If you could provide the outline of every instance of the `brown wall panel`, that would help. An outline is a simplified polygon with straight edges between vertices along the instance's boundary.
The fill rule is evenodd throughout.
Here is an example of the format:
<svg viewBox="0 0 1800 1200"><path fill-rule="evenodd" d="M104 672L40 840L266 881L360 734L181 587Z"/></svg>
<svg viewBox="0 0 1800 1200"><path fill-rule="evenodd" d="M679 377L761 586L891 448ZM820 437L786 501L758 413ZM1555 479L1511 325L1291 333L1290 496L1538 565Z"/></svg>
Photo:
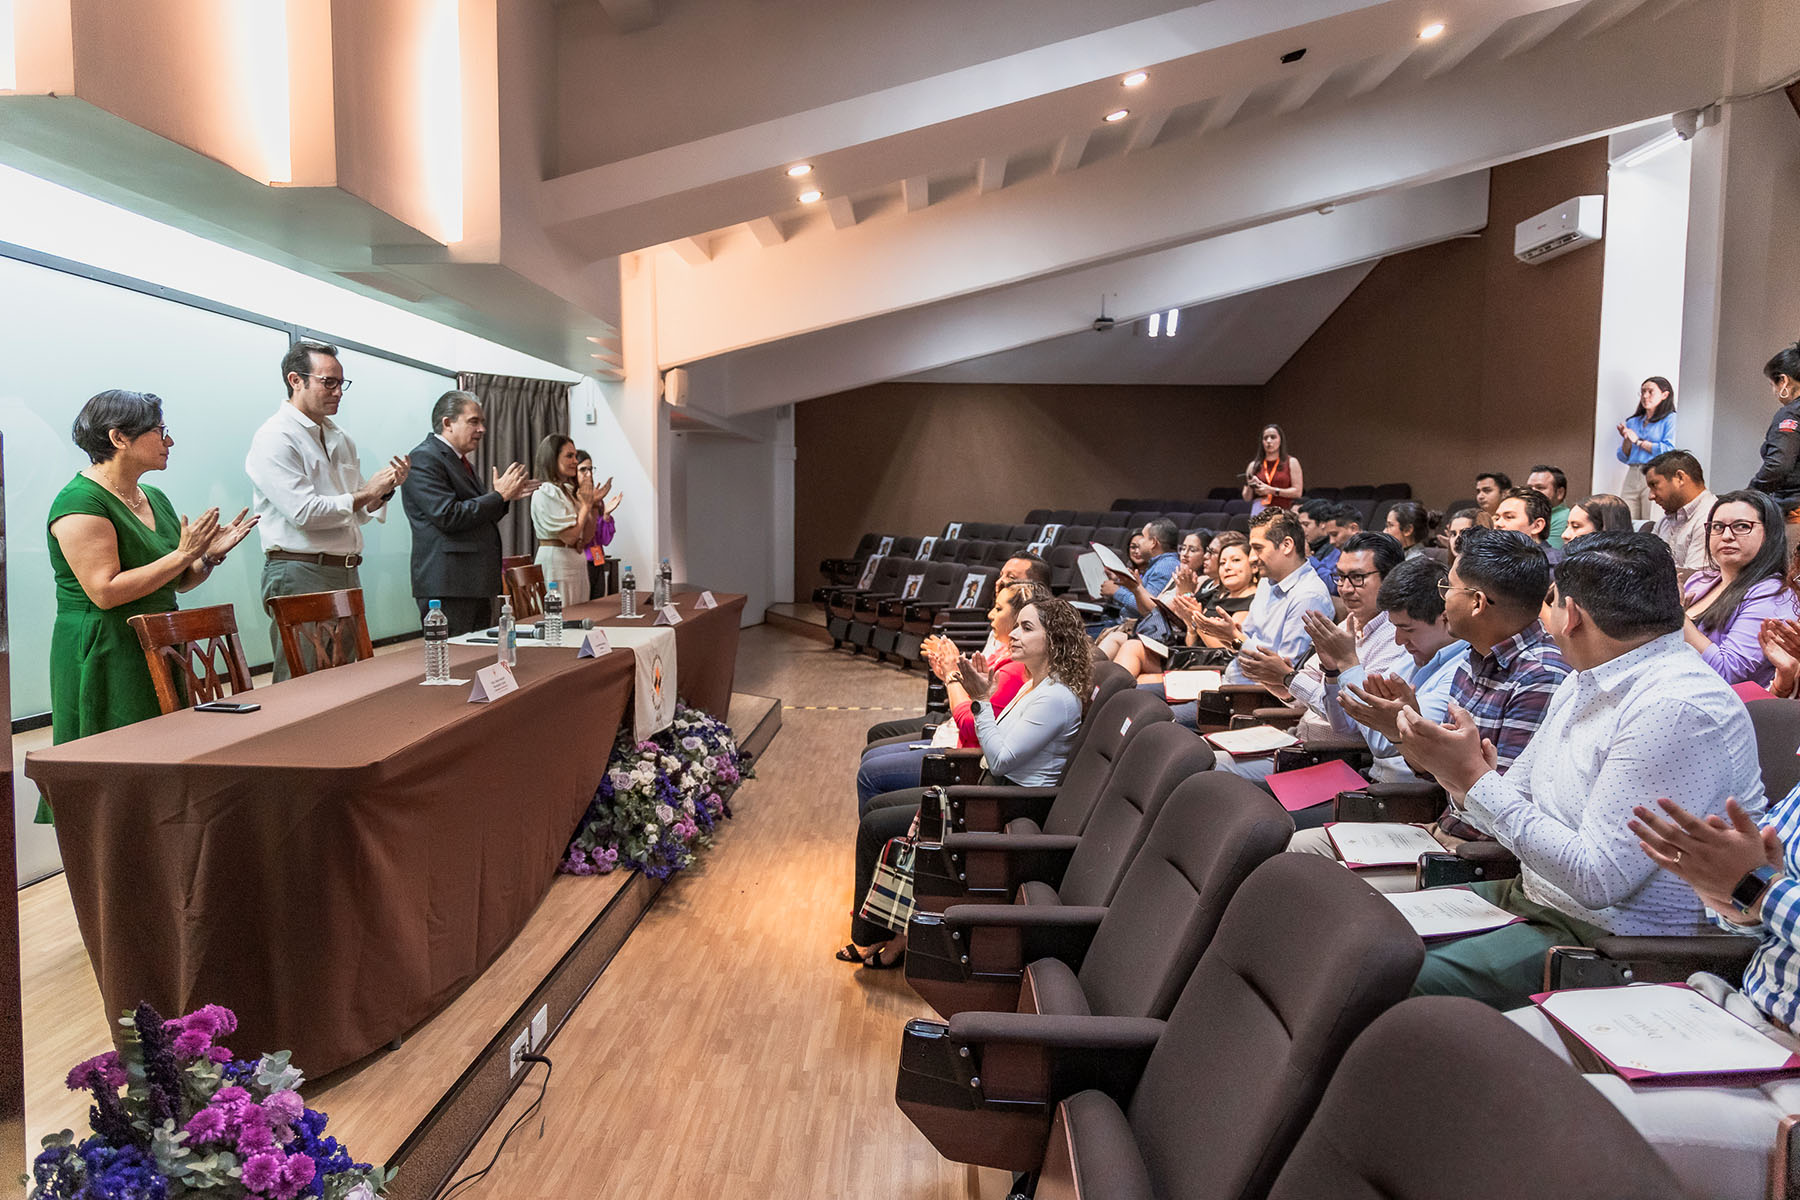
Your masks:
<svg viewBox="0 0 1800 1200"><path fill-rule="evenodd" d="M819 559L848 553L863 532L874 530L903 534L936 533L950 519L1018 522L1031 507L1105 509L1120 496L1198 497L1229 480L1255 453L1260 388L1240 388L887 383L802 403L796 409L796 587L803 597L816 582Z"/></svg>

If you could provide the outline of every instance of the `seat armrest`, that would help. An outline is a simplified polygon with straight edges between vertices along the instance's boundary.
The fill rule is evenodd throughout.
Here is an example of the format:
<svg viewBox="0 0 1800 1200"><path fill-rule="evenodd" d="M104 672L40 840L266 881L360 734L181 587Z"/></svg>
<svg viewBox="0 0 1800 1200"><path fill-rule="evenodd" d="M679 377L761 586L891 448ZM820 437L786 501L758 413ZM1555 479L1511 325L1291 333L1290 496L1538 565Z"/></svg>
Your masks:
<svg viewBox="0 0 1800 1200"><path fill-rule="evenodd" d="M969 1011L953 1016L948 1031L952 1043L968 1048L978 1074L975 1082L986 1100L1053 1104L1089 1087L1105 1091L1123 1106L1130 1096L1166 1024L1155 1018L1070 1016Z"/></svg>
<svg viewBox="0 0 1800 1200"><path fill-rule="evenodd" d="M1546 954L1546 987L1551 989L1576 987L1615 986L1637 982L1681 982L1696 971L1709 971L1736 985L1761 942L1757 937L1726 933L1682 937L1610 936L1597 939L1595 947L1555 947Z"/></svg>
<svg viewBox="0 0 1800 1200"><path fill-rule="evenodd" d="M915 898L921 911L940 912L952 904L967 901L997 903L1009 901L1024 882L1039 881L1058 887L1080 839L1074 836L1032 834L962 833L950 835L941 843L919 842L915 858Z"/></svg>
<svg viewBox="0 0 1800 1200"><path fill-rule="evenodd" d="M973 784L980 778L982 751L978 748L950 748L929 753L921 761L920 786L939 787L960 784Z"/></svg>
<svg viewBox="0 0 1800 1200"><path fill-rule="evenodd" d="M972 972L1016 972L1038 959L1055 958L1067 964L1072 971L1079 971L1093 937L1108 910L1103 906L1038 907L1015 904L961 904L948 907L941 916L953 940L966 945Z"/></svg>
<svg viewBox="0 0 1800 1200"><path fill-rule="evenodd" d="M1292 706L1255 708L1250 714L1254 723L1286 728L1297 724L1308 711L1302 707Z"/></svg>
<svg viewBox="0 0 1800 1200"><path fill-rule="evenodd" d="M1462 844L1455 852L1423 853L1418 860L1418 885L1420 890L1518 877L1521 869L1518 859L1504 847L1494 842L1473 841Z"/></svg>
<svg viewBox="0 0 1800 1200"><path fill-rule="evenodd" d="M1421 781L1409 782L1371 783L1365 788L1339 794L1336 800L1335 819L1341 821L1364 822L1399 822L1428 823L1435 820L1448 802L1447 795L1439 785Z"/></svg>
<svg viewBox="0 0 1800 1200"><path fill-rule="evenodd" d="M1023 817L1032 819L1041 826L1058 793L1055 787L1022 787L974 784L970 785L953 785L943 789L948 795L951 812L951 827L944 827L935 797L929 797L921 806L920 841L941 841L946 834L957 832L1003 832L1013 820Z"/></svg>

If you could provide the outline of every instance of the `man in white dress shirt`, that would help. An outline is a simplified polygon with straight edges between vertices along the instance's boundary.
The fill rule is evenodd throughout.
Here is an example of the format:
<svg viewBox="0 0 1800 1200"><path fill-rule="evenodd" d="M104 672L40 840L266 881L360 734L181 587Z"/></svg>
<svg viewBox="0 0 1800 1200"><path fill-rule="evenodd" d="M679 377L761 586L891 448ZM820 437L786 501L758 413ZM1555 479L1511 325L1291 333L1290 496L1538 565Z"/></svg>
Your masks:
<svg viewBox="0 0 1800 1200"><path fill-rule="evenodd" d="M1471 996L1502 1009L1521 1007L1541 986L1544 952L1554 945L1591 944L1602 934L1676 936L1707 932L1705 913L1695 891L1646 856L1628 825L1635 808L1674 796L1698 818L1724 814L1727 799L1735 796L1747 811L1760 816L1765 804L1754 733L1743 703L1682 638L1683 612L1669 548L1652 534L1620 531L1591 534L1576 540L1556 570L1547 622L1572 671L1555 690L1540 727L1503 777L1469 713L1455 705L1443 725L1406 710L1399 715L1400 748L1415 768L1432 773L1468 819L1518 856L1523 871L1518 879L1476 884L1471 889L1524 921L1429 949L1414 991Z"/></svg>
<svg viewBox="0 0 1800 1200"><path fill-rule="evenodd" d="M365 480L353 441L332 421L348 387L336 346L303 340L293 345L280 363L288 399L254 434L244 467L253 484L253 503L265 556L260 592L266 608L273 597L357 588L363 541L360 525L378 516L410 468L406 457L396 457ZM276 681L288 678L289 670L276 625L270 624Z"/></svg>

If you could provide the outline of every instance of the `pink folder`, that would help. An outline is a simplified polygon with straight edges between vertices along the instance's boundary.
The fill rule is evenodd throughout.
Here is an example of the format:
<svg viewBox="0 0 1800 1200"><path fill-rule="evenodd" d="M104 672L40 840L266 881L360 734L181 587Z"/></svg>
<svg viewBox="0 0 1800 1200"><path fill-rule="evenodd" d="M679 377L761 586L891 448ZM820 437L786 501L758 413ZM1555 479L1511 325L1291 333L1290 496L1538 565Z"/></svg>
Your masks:
<svg viewBox="0 0 1800 1200"><path fill-rule="evenodd" d="M1765 688L1751 679L1731 686L1733 691L1746 703L1756 700L1777 698Z"/></svg>
<svg viewBox="0 0 1800 1200"><path fill-rule="evenodd" d="M1334 759L1314 766L1271 774L1265 779L1277 799L1288 812L1295 812L1331 800L1340 792L1360 789L1366 786L1366 781L1344 761Z"/></svg>
<svg viewBox="0 0 1800 1200"><path fill-rule="evenodd" d="M1593 1047L1587 1040L1563 1024L1545 1008L1542 1013L1562 1035L1580 1043L1594 1058L1623 1079L1635 1083L1656 1083L1666 1081L1693 1084L1711 1082L1750 1085L1790 1076L1800 1072L1800 1056L1790 1055L1786 1063L1769 1070L1722 1071L1667 1074L1624 1066L1616 1063ZM1554 992L1540 992L1529 997L1533 1003L1541 1006ZM1691 985L1677 982L1666 986L1687 988Z"/></svg>

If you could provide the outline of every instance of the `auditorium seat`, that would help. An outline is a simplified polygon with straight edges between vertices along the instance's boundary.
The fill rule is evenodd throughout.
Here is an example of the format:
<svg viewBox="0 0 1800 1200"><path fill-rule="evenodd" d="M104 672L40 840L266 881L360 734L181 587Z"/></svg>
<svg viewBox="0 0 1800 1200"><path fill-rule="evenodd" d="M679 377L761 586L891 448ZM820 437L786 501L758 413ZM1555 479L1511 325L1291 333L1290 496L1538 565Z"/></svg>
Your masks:
<svg viewBox="0 0 1800 1200"><path fill-rule="evenodd" d="M1085 547L1093 540L1094 527L1090 525L1076 524L1065 524L1052 545L1058 546L1071 545Z"/></svg>
<svg viewBox="0 0 1800 1200"><path fill-rule="evenodd" d="M981 564L994 567L998 572L1010 558L1027 550L1027 544L1011 540L990 542Z"/></svg>
<svg viewBox="0 0 1800 1200"><path fill-rule="evenodd" d="M1375 488L1370 485L1346 485L1339 490L1339 499L1344 501L1373 500L1375 496Z"/></svg>
<svg viewBox="0 0 1800 1200"><path fill-rule="evenodd" d="M1304 498L1313 499L1319 499L1335 501L1341 498L1341 489L1336 487L1328 487L1315 486L1306 488L1303 494Z"/></svg>
<svg viewBox="0 0 1800 1200"><path fill-rule="evenodd" d="M1358 515L1361 526L1366 530L1371 529L1370 519L1376 503L1371 499L1347 499L1339 501L1339 504L1353 509Z"/></svg>
<svg viewBox="0 0 1800 1200"><path fill-rule="evenodd" d="M1126 528L1130 526L1131 516L1131 510L1112 510L1102 514L1095 524L1097 528Z"/></svg>
<svg viewBox="0 0 1800 1200"><path fill-rule="evenodd" d="M862 568L868 557L874 553L884 535L878 532L870 532L862 535L853 554L847 558L825 559L820 562L820 572L825 578L827 587L852 585L859 579Z"/></svg>
<svg viewBox="0 0 1800 1200"><path fill-rule="evenodd" d="M1177 784L1191 774L1211 770L1215 755L1202 737L1179 725L1168 722L1145 729L1131 738L1079 834L947 832L939 843L920 841L915 858L915 897L919 911L940 912L951 904L967 902L1003 903L1014 899L1031 904L1107 904L1160 809Z"/></svg>
<svg viewBox="0 0 1800 1200"><path fill-rule="evenodd" d="M980 565L985 559L991 543L985 539L965 539L960 542L956 557L956 561L969 565Z"/></svg>
<svg viewBox="0 0 1800 1200"><path fill-rule="evenodd" d="M1225 502L1224 512L1230 516L1249 515L1253 506L1252 502L1239 499L1235 499Z"/></svg>
<svg viewBox="0 0 1800 1200"><path fill-rule="evenodd" d="M1407 995L1423 959L1422 942L1390 902L1334 863L1314 856L1278 853L1255 869L1239 888L1165 1023L1154 1018L963 1012L946 1023L916 1019L905 1026L896 1096L901 1108L945 1157L1009 1171L1043 1171L1034 1194L1041 1200L1199 1197L1244 1200L1263 1196L1310 1120L1338 1062L1364 1028ZM1441 1075L1416 1081L1429 1093Z"/></svg>
<svg viewBox="0 0 1800 1200"><path fill-rule="evenodd" d="M904 535L896 537L888 552L893 557L911 558L915 557L915 552L921 541L919 536Z"/></svg>
<svg viewBox="0 0 1800 1200"><path fill-rule="evenodd" d="M1210 489L1207 495L1207 499L1221 502L1225 502L1241 498L1241 488L1233 486L1223 486Z"/></svg>
<svg viewBox="0 0 1800 1200"><path fill-rule="evenodd" d="M1409 483L1386 483L1376 486L1373 490L1373 498L1379 501L1386 500L1408 500L1412 498L1412 489Z"/></svg>
<svg viewBox="0 0 1800 1200"><path fill-rule="evenodd" d="M958 564L915 560L912 570L902 579L899 594L879 602L868 644L879 657L892 653L904 664L917 660L918 644L930 630L932 616L951 601L960 576ZM918 626L922 618L922 629L908 653L902 649L902 640L910 625ZM906 587L912 576L920 576L919 586L913 596L906 597Z"/></svg>
<svg viewBox="0 0 1800 1200"><path fill-rule="evenodd" d="M1224 513L1224 500L1213 497L1209 498L1195 502L1193 511L1198 514L1213 513Z"/></svg>
<svg viewBox="0 0 1800 1200"><path fill-rule="evenodd" d="M912 560L903 560L889 556L882 559L876 567L868 588L847 587L831 589L826 597L827 625L835 648L847 640L856 615L856 605L859 598L866 595L889 596L898 594L905 572L911 569Z"/></svg>
<svg viewBox="0 0 1800 1200"><path fill-rule="evenodd" d="M1083 554L1091 552L1086 544L1059 544L1051 548L1047 559L1051 575L1049 586L1053 594L1060 595L1071 592L1077 593L1077 598L1087 599L1085 583L1076 564L1078 558Z"/></svg>
<svg viewBox="0 0 1800 1200"><path fill-rule="evenodd" d="M1086 525L1091 527L1101 524L1107 513L1103 510L1078 510L1072 518L1071 523Z"/></svg>
<svg viewBox="0 0 1800 1200"><path fill-rule="evenodd" d="M1232 514L1226 522L1225 527L1227 531L1233 531L1248 534L1250 521L1249 514Z"/></svg>
<svg viewBox="0 0 1800 1200"><path fill-rule="evenodd" d="M857 651L872 644L873 633L878 623L881 602L885 600L898 598L909 576L923 569L922 565L909 558L889 556L878 570L874 586L867 590L857 592L848 602L849 621L844 638ZM838 604L843 607L843 594L839 593ZM828 627L832 610L828 610Z"/></svg>
<svg viewBox="0 0 1800 1200"><path fill-rule="evenodd" d="M1446 515L1446 519L1457 512L1466 509L1479 507L1478 501L1472 497L1451 501L1443 510Z"/></svg>
<svg viewBox="0 0 1800 1200"><path fill-rule="evenodd" d="M1110 904L1103 907L959 904L940 914L920 914L909 926L907 977L916 992L946 1018L968 1010L1039 1012L1047 1014L1166 1017L1238 886L1260 862L1285 850L1295 825L1283 808L1254 783L1226 772L1209 770L1182 781L1160 812L1143 847L1132 860Z"/></svg>
<svg viewBox="0 0 1800 1200"><path fill-rule="evenodd" d="M1004 536L1005 540L1024 546L1036 541L1044 525L1050 522L1038 522L1026 524L1011 525Z"/></svg>
<svg viewBox="0 0 1800 1200"><path fill-rule="evenodd" d="M952 562L959 561L959 556L964 543L962 539L952 538L939 538L935 544L931 560L937 562Z"/></svg>
<svg viewBox="0 0 1800 1200"><path fill-rule="evenodd" d="M1156 510L1139 510L1131 513L1129 527L1134 533L1142 530L1145 524L1161 518L1163 514L1160 509Z"/></svg>
<svg viewBox="0 0 1800 1200"><path fill-rule="evenodd" d="M1433 1200L1451 1193L1463 1200L1509 1200L1526 1195L1587 1200L1678 1200L1686 1194L1663 1158L1601 1093L1504 1016L1470 999L1419 996L1402 1002L1372 1022L1345 1054L1311 1119L1268 1194L1271 1200ZM1483 1130L1480 1137L1458 1139L1448 1156L1443 1135L1446 1111L1454 1111L1457 1126ZM1444 1078L1446 1064L1453 1064L1453 1081L1447 1089L1419 1085L1425 1080Z"/></svg>
<svg viewBox="0 0 1800 1200"><path fill-rule="evenodd" d="M1115 498L1110 507L1111 511L1122 512L1128 514L1139 506L1135 499L1125 498Z"/></svg>
<svg viewBox="0 0 1800 1200"><path fill-rule="evenodd" d="M1096 528L1092 541L1108 546L1117 552L1121 557L1125 557L1131 540L1137 531L1127 526L1108 526Z"/></svg>
<svg viewBox="0 0 1800 1200"><path fill-rule="evenodd" d="M1040 524L1047 524L1052 523L1065 525L1077 522L1078 514L1076 510L1057 509L1050 512L1047 520Z"/></svg>
<svg viewBox="0 0 1800 1200"><path fill-rule="evenodd" d="M1040 527L1045 524L1051 523L1055 519L1052 515L1052 510L1043 508L1036 508L1028 511L1023 518L1024 522L1035 527Z"/></svg>
<svg viewBox="0 0 1800 1200"><path fill-rule="evenodd" d="M232 605L221 605L130 616L126 622L136 635L145 658L161 713L165 714L251 690L252 685Z"/></svg>

